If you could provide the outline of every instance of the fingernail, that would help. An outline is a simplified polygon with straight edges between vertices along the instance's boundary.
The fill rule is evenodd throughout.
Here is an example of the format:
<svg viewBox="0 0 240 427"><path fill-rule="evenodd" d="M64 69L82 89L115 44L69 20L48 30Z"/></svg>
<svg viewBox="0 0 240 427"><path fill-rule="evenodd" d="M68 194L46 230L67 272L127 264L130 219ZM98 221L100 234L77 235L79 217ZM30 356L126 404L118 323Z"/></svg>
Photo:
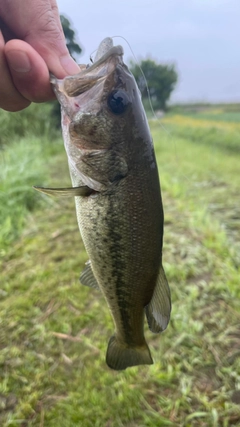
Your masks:
<svg viewBox="0 0 240 427"><path fill-rule="evenodd" d="M30 71L31 69L31 64L28 57L26 53L16 50L12 50L7 52L7 60L10 68L17 72L22 73L26 73Z"/></svg>
<svg viewBox="0 0 240 427"><path fill-rule="evenodd" d="M66 56L64 56L60 57L60 62L62 66L66 72L67 74L71 75L76 74L80 71L79 67L73 59L68 55Z"/></svg>

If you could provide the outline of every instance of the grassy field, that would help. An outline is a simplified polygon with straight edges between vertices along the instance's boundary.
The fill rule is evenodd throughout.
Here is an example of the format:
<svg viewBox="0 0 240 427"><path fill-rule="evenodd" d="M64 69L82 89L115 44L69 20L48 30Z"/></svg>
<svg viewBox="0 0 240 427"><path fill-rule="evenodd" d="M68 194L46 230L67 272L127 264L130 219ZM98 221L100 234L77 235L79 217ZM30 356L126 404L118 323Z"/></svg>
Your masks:
<svg viewBox="0 0 240 427"><path fill-rule="evenodd" d="M66 159L60 137L48 136L48 129L43 137L24 135L0 152L0 183L1 211L0 251L1 261L0 292L0 425L4 427L162 427L173 426L219 427L240 426L240 245L239 241L240 223L240 123L238 111L229 111L219 108L165 115L161 123L153 120L151 124L161 180L165 215L164 264L172 292L173 308L170 325L162 335L154 335L146 328L146 336L155 361L154 365L131 368L121 372L110 371L105 363L105 353L108 340L113 331L113 324L104 299L98 291L81 286L78 279L87 257L77 227L73 200L53 200L33 192L31 185L66 186L70 183Z"/></svg>

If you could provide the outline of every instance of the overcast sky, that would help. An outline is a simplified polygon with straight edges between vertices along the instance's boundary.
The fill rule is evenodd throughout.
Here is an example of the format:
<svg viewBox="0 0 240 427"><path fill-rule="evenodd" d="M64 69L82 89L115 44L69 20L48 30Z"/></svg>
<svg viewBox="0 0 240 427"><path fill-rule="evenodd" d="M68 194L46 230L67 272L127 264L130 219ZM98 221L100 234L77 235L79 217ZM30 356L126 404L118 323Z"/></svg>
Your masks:
<svg viewBox="0 0 240 427"><path fill-rule="evenodd" d="M107 36L121 35L128 40L134 53L138 59L150 57L161 63L175 63L179 76L179 82L172 96L172 101L214 101L240 101L240 0L98 0L57 0L60 12L70 19L73 27L77 34L78 41L84 51L79 60L83 63L89 63L89 56L97 47L101 40ZM115 44L121 44L124 48L126 61L133 57L126 43L120 39L115 39Z"/></svg>

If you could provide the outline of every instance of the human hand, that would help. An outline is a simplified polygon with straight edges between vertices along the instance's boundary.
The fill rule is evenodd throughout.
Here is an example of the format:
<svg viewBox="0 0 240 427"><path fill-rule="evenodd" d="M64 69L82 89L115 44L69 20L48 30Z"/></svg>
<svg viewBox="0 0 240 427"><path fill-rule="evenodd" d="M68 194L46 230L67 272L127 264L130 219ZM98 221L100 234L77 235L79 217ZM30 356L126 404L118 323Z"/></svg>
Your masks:
<svg viewBox="0 0 240 427"><path fill-rule="evenodd" d="M60 20L56 0L0 0L0 37L0 107L8 111L17 111L25 108L32 102L41 102L55 99L49 81L49 72L53 73L57 78L62 78L68 75L79 73L79 67L70 56L65 43L65 39Z"/></svg>

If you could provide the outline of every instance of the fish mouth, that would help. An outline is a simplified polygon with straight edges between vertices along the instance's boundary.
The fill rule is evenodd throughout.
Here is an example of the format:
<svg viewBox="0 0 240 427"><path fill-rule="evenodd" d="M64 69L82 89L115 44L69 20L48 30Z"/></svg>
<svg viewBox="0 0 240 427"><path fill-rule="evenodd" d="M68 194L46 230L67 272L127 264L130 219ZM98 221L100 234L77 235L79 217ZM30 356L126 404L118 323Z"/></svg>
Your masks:
<svg viewBox="0 0 240 427"><path fill-rule="evenodd" d="M66 77L62 80L58 80L53 76L51 76L50 81L52 83L54 91L60 103L64 109L64 104L66 104L66 99L75 98L87 92L91 89L103 83L116 69L118 65L123 65L123 56L124 52L122 46L113 46L113 42L111 38L108 37L101 42L97 50L93 64L88 66L84 65L80 65L80 72L75 75ZM93 92L90 97L95 97Z"/></svg>

